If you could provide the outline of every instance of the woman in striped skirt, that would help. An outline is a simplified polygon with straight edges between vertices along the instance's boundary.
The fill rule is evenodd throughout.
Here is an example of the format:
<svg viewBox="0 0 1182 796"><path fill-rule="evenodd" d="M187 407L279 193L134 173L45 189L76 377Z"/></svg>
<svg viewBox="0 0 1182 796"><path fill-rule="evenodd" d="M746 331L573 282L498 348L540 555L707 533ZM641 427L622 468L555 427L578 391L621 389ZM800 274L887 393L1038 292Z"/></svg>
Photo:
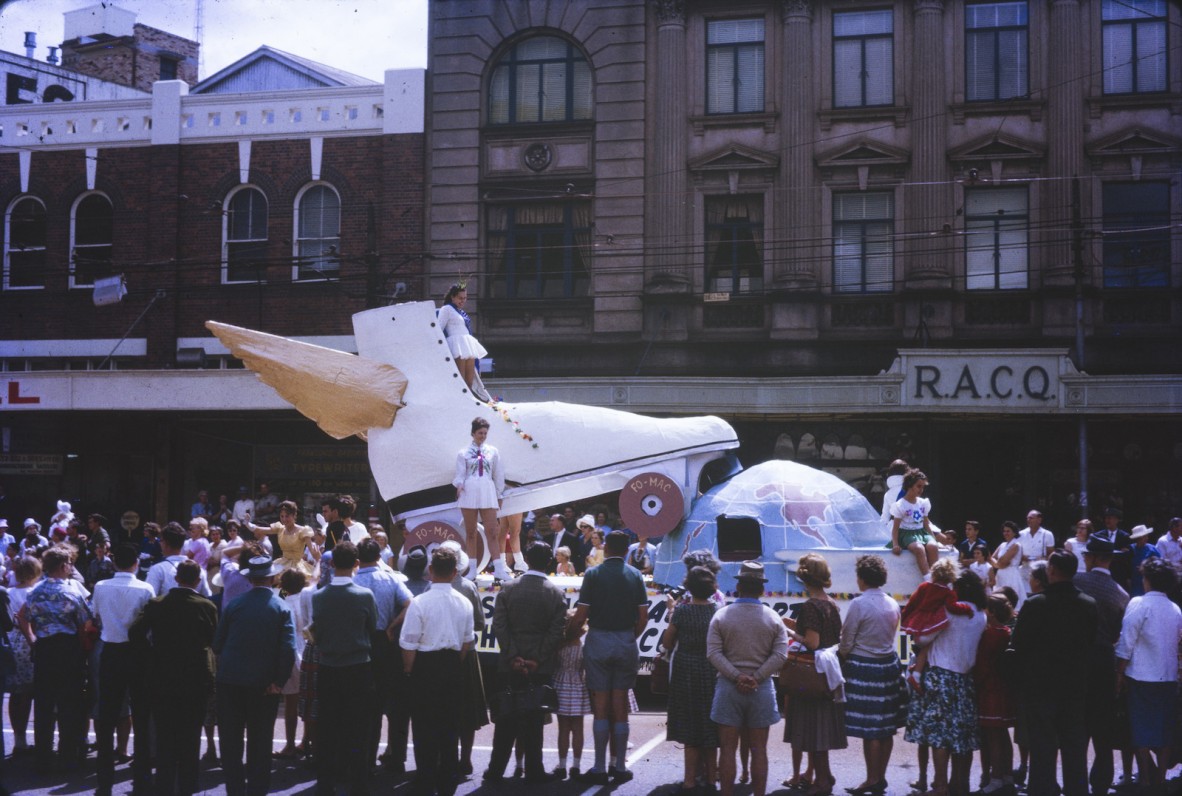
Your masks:
<svg viewBox="0 0 1182 796"><path fill-rule="evenodd" d="M897 729L905 724L907 699L903 678L903 668L895 651L900 614L899 604L881 589L888 577L885 562L878 555L864 555L856 561L857 584L862 594L852 602L842 627L839 654L843 661L846 702L845 722L847 736L862 738L866 772L865 781L848 791L855 796L883 796L887 787L885 775Z"/></svg>

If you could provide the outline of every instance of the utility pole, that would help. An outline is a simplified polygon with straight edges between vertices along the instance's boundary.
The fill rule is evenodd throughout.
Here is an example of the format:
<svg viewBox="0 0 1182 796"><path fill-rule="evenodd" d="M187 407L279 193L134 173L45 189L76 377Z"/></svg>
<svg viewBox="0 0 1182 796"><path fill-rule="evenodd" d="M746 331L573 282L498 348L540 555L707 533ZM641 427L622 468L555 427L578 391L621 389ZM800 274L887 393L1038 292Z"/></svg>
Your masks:
<svg viewBox="0 0 1182 796"><path fill-rule="evenodd" d="M1075 324L1076 328L1075 359L1076 368L1082 373L1085 367L1085 347L1084 284L1086 275L1084 260L1083 230L1080 181L1077 175L1073 176L1071 197L1072 207L1072 246L1074 270L1076 306ZM1082 413L1078 416L1079 478L1079 500L1080 516L1087 518L1089 504L1087 475L1088 471L1088 431L1086 414Z"/></svg>

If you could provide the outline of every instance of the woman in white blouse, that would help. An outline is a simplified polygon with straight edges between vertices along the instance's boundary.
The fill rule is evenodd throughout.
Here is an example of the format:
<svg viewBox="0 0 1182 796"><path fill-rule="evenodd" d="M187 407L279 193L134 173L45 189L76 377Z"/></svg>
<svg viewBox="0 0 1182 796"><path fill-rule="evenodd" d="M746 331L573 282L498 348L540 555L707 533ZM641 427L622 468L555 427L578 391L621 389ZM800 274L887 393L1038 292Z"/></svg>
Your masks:
<svg viewBox="0 0 1182 796"><path fill-rule="evenodd" d="M512 575L502 554L498 515L505 484L499 453L496 448L486 443L490 425L484 418L476 417L471 424L472 443L457 453L454 483L457 493L457 502L462 512L465 528L466 551L475 568L479 568L480 552L477 542L478 534L477 524L478 519L483 523L486 541L496 577L503 580L511 579ZM475 577L475 571L468 576Z"/></svg>
<svg viewBox="0 0 1182 796"><path fill-rule="evenodd" d="M487 356L488 352L471 333L471 324L469 316L463 309L467 299L466 287L462 284L453 284L445 296L443 305L438 311L437 316L452 356L468 388L472 389L476 371L476 360Z"/></svg>

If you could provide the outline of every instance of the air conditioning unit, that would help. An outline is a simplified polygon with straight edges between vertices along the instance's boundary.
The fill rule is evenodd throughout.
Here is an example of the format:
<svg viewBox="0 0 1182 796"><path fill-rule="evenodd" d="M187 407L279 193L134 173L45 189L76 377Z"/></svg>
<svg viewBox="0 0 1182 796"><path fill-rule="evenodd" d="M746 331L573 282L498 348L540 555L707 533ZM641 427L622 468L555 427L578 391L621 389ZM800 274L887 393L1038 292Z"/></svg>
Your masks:
<svg viewBox="0 0 1182 796"><path fill-rule="evenodd" d="M95 280L92 300L95 307L117 304L127 295L127 291L123 275L109 277Z"/></svg>

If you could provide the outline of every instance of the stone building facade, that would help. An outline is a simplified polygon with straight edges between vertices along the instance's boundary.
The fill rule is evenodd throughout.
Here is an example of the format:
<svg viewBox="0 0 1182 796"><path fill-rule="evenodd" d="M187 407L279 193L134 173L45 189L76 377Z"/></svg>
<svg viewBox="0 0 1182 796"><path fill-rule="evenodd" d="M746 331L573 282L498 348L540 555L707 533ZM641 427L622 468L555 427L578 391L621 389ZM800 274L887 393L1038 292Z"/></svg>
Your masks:
<svg viewBox="0 0 1182 796"><path fill-rule="evenodd" d="M469 277L472 315L500 376L553 395L594 382L606 402L681 414L709 407L738 423L750 456L858 450L858 460L829 462L868 479L897 452L949 478L932 491L950 507L946 524L975 514L992 523L1037 504L1051 509L1060 526L1079 512L1078 418L1090 426L1095 471L1091 511L1126 494L1138 512L1170 511L1182 498L1176 486L1182 466L1182 384L1169 376L1151 401L1083 398L1062 382L1034 403L1004 388L974 393L953 380L934 403L908 376L883 399L850 400L869 379L906 368L905 353L939 348L972 369L1014 368L1031 351L1057 351L1083 374L1118 378L1130 386L1182 371L1182 180L1182 59L1174 58L1182 10L1166 0L1032 0L1012 2L901 0L867 5L846 0L534 2L478 3L431 2L427 102L427 230L429 293L438 296L456 277ZM977 456L991 474L979 483L959 458ZM979 506L974 483L1007 505ZM636 402L643 378L667 386Z"/></svg>

